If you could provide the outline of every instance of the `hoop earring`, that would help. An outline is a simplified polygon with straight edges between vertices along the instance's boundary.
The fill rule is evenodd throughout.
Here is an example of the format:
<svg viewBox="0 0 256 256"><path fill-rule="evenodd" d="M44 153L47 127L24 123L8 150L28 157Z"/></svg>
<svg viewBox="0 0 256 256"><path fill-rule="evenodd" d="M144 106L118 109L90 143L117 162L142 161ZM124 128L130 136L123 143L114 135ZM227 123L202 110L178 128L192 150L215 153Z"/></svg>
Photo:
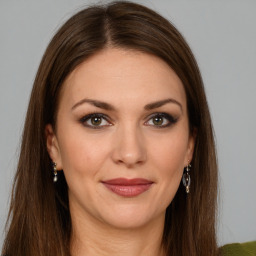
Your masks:
<svg viewBox="0 0 256 256"><path fill-rule="evenodd" d="M52 163L53 167L53 171L54 177L53 176L53 181L55 184L58 180L57 167L56 169L57 164L54 162Z"/></svg>
<svg viewBox="0 0 256 256"><path fill-rule="evenodd" d="M191 182L190 173L191 164L188 164L185 168L182 179L183 183L183 184L185 187L187 195L190 191L190 186Z"/></svg>

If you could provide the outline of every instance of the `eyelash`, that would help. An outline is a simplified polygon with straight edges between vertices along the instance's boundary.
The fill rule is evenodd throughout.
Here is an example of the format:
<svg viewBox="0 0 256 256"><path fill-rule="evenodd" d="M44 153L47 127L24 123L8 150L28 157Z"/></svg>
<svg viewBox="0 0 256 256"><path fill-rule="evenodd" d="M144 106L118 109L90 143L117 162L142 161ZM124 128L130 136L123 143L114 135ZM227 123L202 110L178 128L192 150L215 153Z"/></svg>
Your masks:
<svg viewBox="0 0 256 256"><path fill-rule="evenodd" d="M145 123L149 126L152 126L147 124L147 123L154 118L158 117L159 119L159 117L164 119L167 120L167 123L163 125L151 125L154 126L154 127L159 129L169 127L176 123L178 120L178 118L174 118L172 115L165 113L156 113L152 114L149 118L149 120Z"/></svg>
<svg viewBox="0 0 256 256"><path fill-rule="evenodd" d="M85 116L80 119L80 122L85 126L92 129L101 129L104 127L113 125L110 120L106 115L99 113L93 113ZM174 118L172 115L165 113L155 113L146 118L149 120L144 123L147 126L154 126L154 127L159 129L169 127L174 124L178 121L178 118ZM100 118L109 123L105 125L101 125L101 123L99 126L91 124L86 123L91 120L92 122L92 118ZM157 118L155 117L166 119L162 122L167 122L166 124L162 125L156 125L148 124L153 118Z"/></svg>
<svg viewBox="0 0 256 256"><path fill-rule="evenodd" d="M107 126L111 126L112 124L107 116L103 114L99 113L91 113L93 114L89 114L81 118L80 121L84 126L94 129L100 129ZM98 126L94 125L90 124L92 125L85 123L87 122L93 118L100 118L108 122L110 124L104 125L102 125Z"/></svg>

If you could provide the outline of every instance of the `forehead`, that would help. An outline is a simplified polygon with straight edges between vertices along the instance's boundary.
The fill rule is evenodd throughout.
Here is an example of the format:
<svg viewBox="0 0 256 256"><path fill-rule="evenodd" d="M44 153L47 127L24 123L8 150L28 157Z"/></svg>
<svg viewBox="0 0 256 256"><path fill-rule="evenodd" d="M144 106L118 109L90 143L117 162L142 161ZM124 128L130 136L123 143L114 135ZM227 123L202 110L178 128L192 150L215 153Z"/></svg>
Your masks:
<svg viewBox="0 0 256 256"><path fill-rule="evenodd" d="M112 48L108 48L97 53L86 60L75 69L67 78L64 83L62 90L61 101L65 101L65 104L73 104L83 98L94 98L105 101L114 102L118 104L135 102L145 104L150 101L155 101L169 97L173 97L180 101L183 105L186 104L186 95L181 81L172 69L168 65L168 64L156 56L136 51Z"/></svg>

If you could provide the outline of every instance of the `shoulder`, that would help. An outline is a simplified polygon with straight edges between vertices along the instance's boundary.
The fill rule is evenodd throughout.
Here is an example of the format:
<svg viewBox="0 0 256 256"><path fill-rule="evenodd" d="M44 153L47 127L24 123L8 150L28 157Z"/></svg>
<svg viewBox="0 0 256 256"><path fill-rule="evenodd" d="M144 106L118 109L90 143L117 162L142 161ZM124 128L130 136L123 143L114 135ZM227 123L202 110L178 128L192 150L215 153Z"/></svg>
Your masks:
<svg viewBox="0 0 256 256"><path fill-rule="evenodd" d="M229 244L225 245L220 248L220 255L223 256L256 256L256 241L252 241L254 242L241 243L237 243Z"/></svg>

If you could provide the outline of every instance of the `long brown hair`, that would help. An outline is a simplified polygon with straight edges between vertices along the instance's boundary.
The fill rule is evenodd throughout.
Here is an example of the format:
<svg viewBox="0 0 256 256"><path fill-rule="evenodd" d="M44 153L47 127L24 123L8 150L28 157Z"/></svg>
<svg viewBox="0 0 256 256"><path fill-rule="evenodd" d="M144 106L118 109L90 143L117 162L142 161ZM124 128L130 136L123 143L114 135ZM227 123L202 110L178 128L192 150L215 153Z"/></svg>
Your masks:
<svg viewBox="0 0 256 256"><path fill-rule="evenodd" d="M109 46L127 49L131 49L155 55L164 60L176 73L183 83L186 92L189 120L191 132L196 130L197 134L194 155L192 160L191 183L190 194L186 194L183 185L180 186L174 199L167 209L163 239L163 245L166 250L166 255L193 256L216 256L217 252L215 225L217 186L217 170L214 140L211 121L203 84L198 66L190 49L182 36L172 24L155 12L143 6L134 3L119 1L103 6L93 6L80 11L68 20L59 30L50 43L43 57L36 76L29 104L25 123L19 160L13 190L6 238L3 247L3 256L70 256L70 244L72 225L69 211L68 190L63 173L55 186L52 181L52 164L47 152L44 132L46 124L55 124L61 86L71 71L88 58L100 50Z"/></svg>

